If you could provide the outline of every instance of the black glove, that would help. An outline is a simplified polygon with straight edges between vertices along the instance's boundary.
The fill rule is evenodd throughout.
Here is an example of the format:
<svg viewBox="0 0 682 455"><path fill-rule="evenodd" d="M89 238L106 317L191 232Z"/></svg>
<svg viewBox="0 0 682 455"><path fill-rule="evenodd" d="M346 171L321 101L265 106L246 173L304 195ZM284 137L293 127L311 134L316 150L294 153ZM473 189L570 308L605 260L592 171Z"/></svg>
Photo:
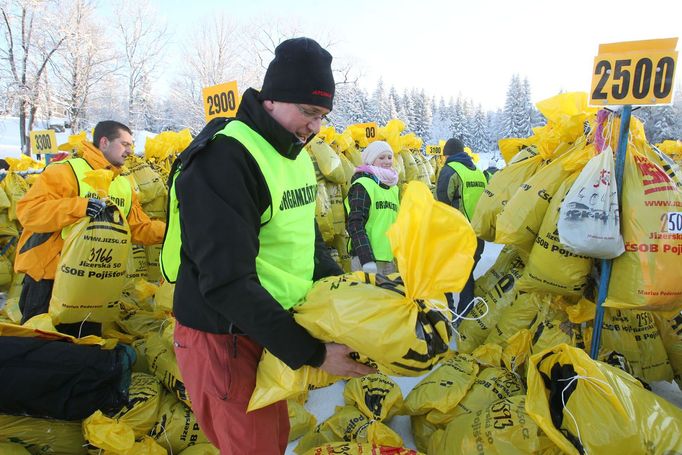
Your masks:
<svg viewBox="0 0 682 455"><path fill-rule="evenodd" d="M102 200L95 198L90 198L87 205L86 212L86 216L89 216L91 218L95 218L99 215L104 211L106 207L106 203Z"/></svg>

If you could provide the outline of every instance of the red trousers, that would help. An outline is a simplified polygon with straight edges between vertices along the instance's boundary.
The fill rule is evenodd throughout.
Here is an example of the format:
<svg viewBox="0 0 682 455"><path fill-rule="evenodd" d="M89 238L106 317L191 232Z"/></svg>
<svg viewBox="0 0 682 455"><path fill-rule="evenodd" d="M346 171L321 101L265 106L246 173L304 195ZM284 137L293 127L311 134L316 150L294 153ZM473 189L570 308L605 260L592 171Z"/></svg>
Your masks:
<svg viewBox="0 0 682 455"><path fill-rule="evenodd" d="M213 334L186 327L176 321L174 343L178 366L191 402L193 411L201 429L214 446L220 449L221 455L234 455L238 454L263 455L284 454L287 446L290 426L286 401L282 401L261 409L247 413L246 409L255 385L257 367L263 348L245 335Z"/></svg>

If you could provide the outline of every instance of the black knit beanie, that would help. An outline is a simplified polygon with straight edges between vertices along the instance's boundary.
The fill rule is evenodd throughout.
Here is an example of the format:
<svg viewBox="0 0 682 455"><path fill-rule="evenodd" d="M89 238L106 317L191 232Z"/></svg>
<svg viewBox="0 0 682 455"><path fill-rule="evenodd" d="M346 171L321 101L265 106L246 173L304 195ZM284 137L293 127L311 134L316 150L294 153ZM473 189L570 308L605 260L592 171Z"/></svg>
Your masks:
<svg viewBox="0 0 682 455"><path fill-rule="evenodd" d="M456 154L464 151L464 144L458 138L452 138L447 140L443 150L443 154L448 156Z"/></svg>
<svg viewBox="0 0 682 455"><path fill-rule="evenodd" d="M315 41L309 38L301 37L287 40L278 45L275 50L275 57L268 66L259 98L263 100L269 100L293 103L307 104L332 109L335 89L335 84L331 68L332 56Z"/></svg>

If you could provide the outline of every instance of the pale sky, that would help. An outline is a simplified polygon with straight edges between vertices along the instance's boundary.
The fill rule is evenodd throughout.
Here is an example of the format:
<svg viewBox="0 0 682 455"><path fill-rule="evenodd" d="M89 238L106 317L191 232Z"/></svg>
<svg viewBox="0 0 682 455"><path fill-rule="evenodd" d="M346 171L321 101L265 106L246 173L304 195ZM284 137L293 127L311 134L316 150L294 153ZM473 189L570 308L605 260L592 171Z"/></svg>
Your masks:
<svg viewBox="0 0 682 455"><path fill-rule="evenodd" d="M321 42L334 42L329 49L336 59L351 62L363 75L359 85L371 90L380 76L387 87L394 86L401 92L406 88L423 88L430 96L456 97L460 93L489 109L502 107L511 76L516 73L529 79L534 103L562 91L589 91L593 60L600 44L633 40L682 37L682 0L572 0L561 2L530 0L470 0L464 1L404 0L343 0L336 2L305 0L290 2L279 0L196 0L189 5L185 0L151 0L166 18L170 29L186 29L220 11L239 21L267 17L297 24L302 33ZM679 69L675 78L677 87L682 79ZM678 41L678 53L682 47Z"/></svg>

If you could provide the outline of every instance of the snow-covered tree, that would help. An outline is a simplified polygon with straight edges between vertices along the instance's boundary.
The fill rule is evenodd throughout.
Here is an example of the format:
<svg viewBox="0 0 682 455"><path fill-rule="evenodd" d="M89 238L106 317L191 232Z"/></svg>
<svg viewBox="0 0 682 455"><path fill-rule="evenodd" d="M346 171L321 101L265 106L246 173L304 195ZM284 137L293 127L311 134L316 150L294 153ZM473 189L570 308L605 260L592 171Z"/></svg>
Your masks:
<svg viewBox="0 0 682 455"><path fill-rule="evenodd" d="M0 28L4 42L0 49L0 55L2 76L9 80L11 96L17 99L20 141L22 152L28 154L28 133L32 128L39 105L43 75L51 59L67 38L67 28L63 26L65 18L60 13L60 5L57 1L37 0L11 0L0 3L1 20Z"/></svg>
<svg viewBox="0 0 682 455"><path fill-rule="evenodd" d="M513 74L507 93L503 116L504 126L503 137L529 137L532 133L531 127L532 105L530 98L530 90L527 80L521 81L519 74Z"/></svg>
<svg viewBox="0 0 682 455"><path fill-rule="evenodd" d="M71 5L72 11L70 15L71 21L68 25L70 32L62 46L51 61L51 67L57 81L57 92L63 109L71 129L74 134L82 129L86 118L86 114L93 91L103 90L100 84L103 79L117 70L116 63L116 55L112 45L106 41L107 37L96 26L97 17L95 8L89 0L75 0Z"/></svg>
<svg viewBox="0 0 682 455"><path fill-rule="evenodd" d="M472 117L471 127L471 141L470 145L473 151L478 153L490 151L490 133L488 127L487 118L480 103L476 108Z"/></svg>
<svg viewBox="0 0 682 455"><path fill-rule="evenodd" d="M148 85L164 56L164 52L168 39L167 29L160 17L147 0L124 0L122 4L116 6L117 15L116 20L116 27L123 57L122 62L122 70L127 81L127 120L130 127L137 128L139 123L143 122L144 112L150 108L147 94L141 91Z"/></svg>

